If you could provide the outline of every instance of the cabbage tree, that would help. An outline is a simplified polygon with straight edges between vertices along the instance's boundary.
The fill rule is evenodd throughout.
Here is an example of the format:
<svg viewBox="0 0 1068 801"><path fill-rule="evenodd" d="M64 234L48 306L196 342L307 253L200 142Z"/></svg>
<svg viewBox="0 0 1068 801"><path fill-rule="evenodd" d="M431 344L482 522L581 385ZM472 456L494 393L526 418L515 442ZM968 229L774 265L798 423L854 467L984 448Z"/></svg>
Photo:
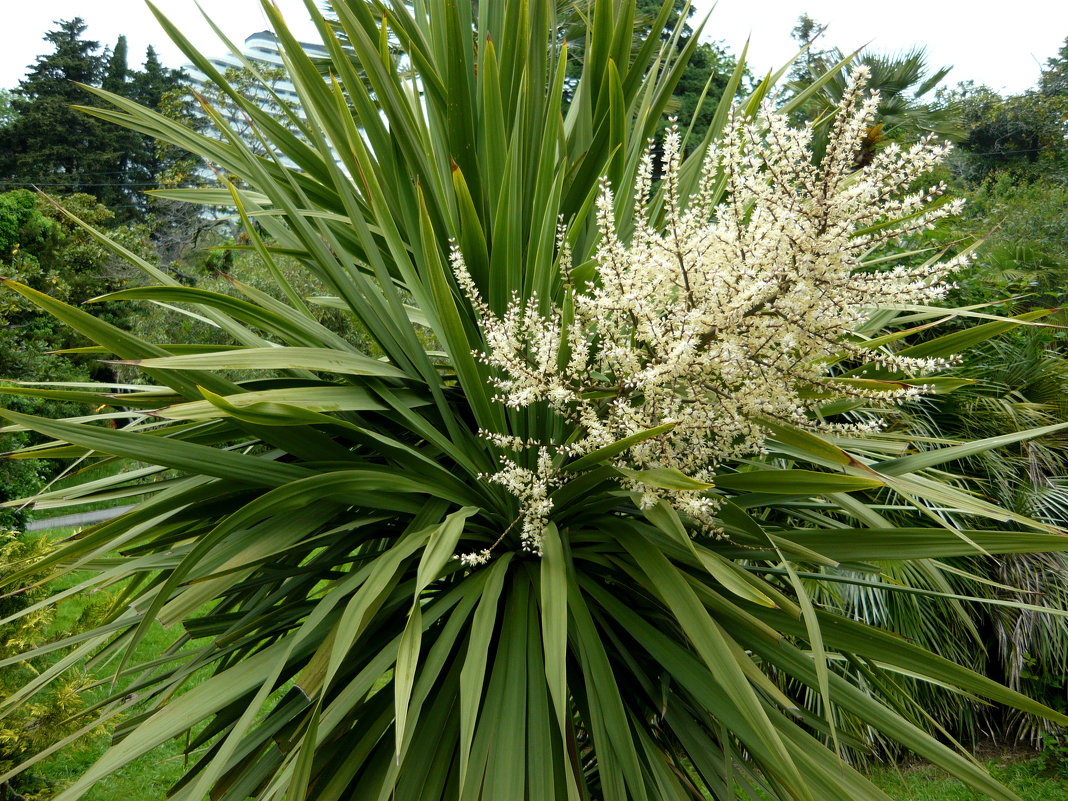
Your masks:
<svg viewBox="0 0 1068 801"><path fill-rule="evenodd" d="M117 602L101 626L50 646L63 658L3 703L10 711L87 657L114 673L114 693L84 716L85 730L116 720L112 748L58 799L68 801L161 743L183 737L191 760L173 799L680 799L887 799L844 758L879 735L896 741L996 799L1015 799L962 751L928 733L929 721L896 687L904 675L1066 722L1057 712L891 634L812 603L812 586L891 585L875 563L887 560L938 569L939 557L1065 550L1060 532L970 494L940 469L955 460L1035 435L1031 430L974 442L900 442L877 425L879 405L955 388L936 371L960 349L1037 318L988 320L982 311L935 309L946 264L934 257L915 272L897 271L892 241L943 213L904 191L939 154L933 142L851 173L852 145L868 113L854 92L834 123L841 151L813 167L805 139L762 104L781 72L762 82L746 105L731 107L744 66L738 64L705 142L674 133L659 182L646 147L698 36L681 49L657 35L674 8L668 1L644 43L633 47L634 0L589 2L580 81L563 103L568 49L548 0L461 1L337 2L334 27L307 0L337 70L325 82L272 5L265 3L305 112L280 122L247 100L160 14L160 22L189 58L246 112L266 156L230 131L218 110L205 108L224 138L212 139L104 91L92 114L184 148L222 167L228 186L163 192L169 199L235 208L253 251L276 275L283 301L237 282L242 298L186 287L112 244L154 280L110 298L186 307L231 336L230 348L145 341L46 295L8 285L90 339L102 357L141 369L144 384L3 388L86 403L86 415L61 421L2 411L10 424L45 436L33 456L128 464L127 471L37 496L50 508L135 496L131 512L81 531L31 570L89 574L71 593L111 587ZM720 244L764 248L760 269L721 257L690 273L707 234ZM644 305L611 305L612 265L621 288L642 268L657 287ZM182 631L173 648L143 664L132 656L155 620ZM303 298L276 265L280 255L296 257L325 291ZM740 302L715 281L717 268L749 296L730 323L707 307L708 297ZM958 313L982 318L967 332L931 337L928 324ZM688 343L662 353L642 331L669 321ZM310 310L317 303L345 311L352 328L325 328ZM675 374L673 393L661 379L676 357L705 372ZM526 382L525 372L558 382L560 393ZM759 385L779 393L764 405L749 390ZM809 691L822 699L815 713L799 697ZM995 530L970 527L979 516L999 522ZM707 439L689 408L708 414ZM394 48L404 50L407 69L394 70ZM766 351L739 333L769 336ZM913 159L897 179L894 158Z"/></svg>

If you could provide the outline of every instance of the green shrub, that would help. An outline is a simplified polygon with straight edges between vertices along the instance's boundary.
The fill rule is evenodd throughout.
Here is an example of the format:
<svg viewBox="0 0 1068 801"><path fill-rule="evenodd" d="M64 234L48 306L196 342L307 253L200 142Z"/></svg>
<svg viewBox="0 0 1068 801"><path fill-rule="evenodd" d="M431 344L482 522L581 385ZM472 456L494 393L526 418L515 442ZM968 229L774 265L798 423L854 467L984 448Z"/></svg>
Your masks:
<svg viewBox="0 0 1068 801"><path fill-rule="evenodd" d="M51 550L47 540L7 530L0 532L0 581L17 572L24 576L24 583L0 599L0 621L10 621L0 625L0 696L10 697L49 665L48 657L20 658L47 642L53 634L49 629L54 613L52 607L40 603L49 596L48 589L39 583L29 583L34 576L34 564L44 558ZM12 713L0 720L0 772L5 772L35 756L80 727L75 721L85 705L84 693L89 680L76 671L65 676L45 693L18 705ZM47 790L33 774L29 772L0 785L0 794L15 791L36 799L35 792Z"/></svg>

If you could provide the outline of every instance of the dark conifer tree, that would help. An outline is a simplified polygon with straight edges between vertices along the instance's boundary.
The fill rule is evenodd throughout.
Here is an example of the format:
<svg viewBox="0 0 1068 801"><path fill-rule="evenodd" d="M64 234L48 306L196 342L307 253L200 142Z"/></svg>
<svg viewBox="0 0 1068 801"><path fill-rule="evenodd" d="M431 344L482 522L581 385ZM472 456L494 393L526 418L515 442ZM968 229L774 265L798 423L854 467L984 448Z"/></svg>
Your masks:
<svg viewBox="0 0 1068 801"><path fill-rule="evenodd" d="M110 129L113 143L113 181L101 181L96 194L107 207L113 210L119 220L126 220L136 215L138 204L138 178L141 171L136 166L140 154L142 136L135 132L115 127ZM113 51L107 56L101 83L101 89L128 97L132 86L128 60L128 47L126 37L120 34Z"/></svg>
<svg viewBox="0 0 1068 801"><path fill-rule="evenodd" d="M120 35L115 46L108 59L101 86L105 90L121 94L125 92L126 85L129 73L128 62L128 47L125 35Z"/></svg>
<svg viewBox="0 0 1068 801"><path fill-rule="evenodd" d="M0 134L0 188L35 185L55 193L82 192L97 194L104 184L121 182L121 175L116 175L116 136L114 128L73 108L90 101L90 95L78 84L99 85L103 67L99 43L82 38L87 26L81 18L57 22L57 28L43 37L54 47L54 52L40 56L16 89L12 105L16 118Z"/></svg>
<svg viewBox="0 0 1068 801"><path fill-rule="evenodd" d="M99 43L82 37L87 27L82 19L59 22L45 37L55 52L40 56L12 95L9 122L0 128L0 190L37 186L55 195L82 192L96 196L123 222L148 208L144 191L153 187L159 174L168 168L166 157L158 153L153 141L139 133L119 128L74 107L100 104L98 99L85 90L82 85L98 87L136 101L153 109L160 109L166 94L182 84L182 72L162 66L152 46L147 49L143 71L129 68L127 38L120 35L113 50L101 53Z"/></svg>
<svg viewBox="0 0 1068 801"><path fill-rule="evenodd" d="M152 45L147 47L143 69L133 73L126 92L126 96L142 105L157 111L173 111L173 98L186 83L183 71L164 67L160 62ZM163 147L150 137L138 135L135 156L131 163L129 178L131 184L142 186L158 181L161 175L172 169L177 160L185 158L185 154L172 147Z"/></svg>

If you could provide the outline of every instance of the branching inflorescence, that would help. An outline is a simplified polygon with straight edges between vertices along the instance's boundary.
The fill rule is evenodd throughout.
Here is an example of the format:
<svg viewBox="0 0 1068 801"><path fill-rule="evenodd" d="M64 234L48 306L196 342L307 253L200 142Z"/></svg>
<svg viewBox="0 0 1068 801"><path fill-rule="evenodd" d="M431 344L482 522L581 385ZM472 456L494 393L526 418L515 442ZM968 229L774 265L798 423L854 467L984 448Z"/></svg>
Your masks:
<svg viewBox="0 0 1068 801"><path fill-rule="evenodd" d="M503 316L495 316L481 298L457 248L451 262L460 286L478 313L487 350L478 356L495 369L496 400L516 410L543 402L578 431L566 443L525 443L506 436L488 435L499 447L537 450L534 470L509 460L489 480L504 485L521 500L523 547L539 553L541 532L552 511L550 491L563 481L562 462L666 423L676 424L668 433L639 442L613 459L626 486L640 493L643 507L663 497L703 525L711 525L715 496L697 491L667 491L636 479L633 471L670 468L711 485L722 461L763 451L767 430L760 421L771 419L812 428L845 427L816 421L810 412L831 394L901 399L919 393L923 388L870 389L834 376L827 364L843 357L913 375L939 370L944 361L909 358L865 347L849 334L874 311L889 306L928 304L947 292L946 275L961 265L962 257L916 267L877 268L863 262L884 245L931 227L937 219L959 212L960 201L931 206L945 186L910 192L915 182L943 159L950 147L929 137L906 149L890 143L867 166L854 166L865 135L873 124L879 97L863 93L867 74L858 68L836 115L824 159L814 165L810 148L811 128L793 128L767 104L754 120L736 112L720 140L709 149L697 190L685 208L679 195L680 139L677 129L667 133L663 148L663 223L653 228L653 159L647 151L637 178L633 235L627 244L618 236L610 187L604 185L596 208L601 240L595 256L596 279L576 285L564 236L558 245L574 316L569 321L557 307L548 318L539 312L539 298L513 297ZM463 558L474 565L489 558L485 551Z"/></svg>

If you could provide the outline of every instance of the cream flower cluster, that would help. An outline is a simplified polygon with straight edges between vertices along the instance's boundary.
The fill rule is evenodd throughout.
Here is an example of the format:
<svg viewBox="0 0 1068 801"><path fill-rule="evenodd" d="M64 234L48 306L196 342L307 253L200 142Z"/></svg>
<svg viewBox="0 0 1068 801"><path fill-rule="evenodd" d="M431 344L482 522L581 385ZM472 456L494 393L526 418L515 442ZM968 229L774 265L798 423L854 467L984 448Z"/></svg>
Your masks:
<svg viewBox="0 0 1068 801"><path fill-rule="evenodd" d="M823 160L813 164L810 127L794 128L768 105L752 120L737 112L705 161L697 190L685 208L680 193L680 136L673 129L664 140L662 223L652 221L653 159L647 152L638 172L633 234L627 243L618 235L611 189L604 184L596 209L601 237L594 280L576 286L564 238L558 244L574 317L567 321L559 308L544 317L538 297L513 297L502 317L495 316L480 297L457 249L451 260L458 282L479 315L487 351L479 355L496 370L497 401L518 410L542 402L571 424L575 432L566 445L494 439L501 446L538 449L535 471L508 460L490 480L504 485L521 500L525 548L540 551L540 528L551 513L550 491L564 480L559 468L566 460L668 422L676 423L669 433L640 442L613 460L632 476L620 481L642 494L643 506L665 496L679 509L708 524L715 506L708 493L660 491L636 479L632 471L672 467L698 480L713 483L718 463L764 450L766 418L813 428L812 410L832 395L908 397L921 391L910 387L882 393L834 378L827 366L844 354L855 363L876 363L911 375L939 369L945 362L910 358L865 349L848 335L875 310L885 306L927 304L945 296L945 276L959 266L959 258L925 266L882 268L870 260L873 251L959 210L959 204L930 205L945 189L940 185L918 192L909 189L947 154L949 147L929 137L906 149L890 143L867 166L855 167L865 135L872 126L879 97L863 93L866 72L857 70L838 110Z"/></svg>

